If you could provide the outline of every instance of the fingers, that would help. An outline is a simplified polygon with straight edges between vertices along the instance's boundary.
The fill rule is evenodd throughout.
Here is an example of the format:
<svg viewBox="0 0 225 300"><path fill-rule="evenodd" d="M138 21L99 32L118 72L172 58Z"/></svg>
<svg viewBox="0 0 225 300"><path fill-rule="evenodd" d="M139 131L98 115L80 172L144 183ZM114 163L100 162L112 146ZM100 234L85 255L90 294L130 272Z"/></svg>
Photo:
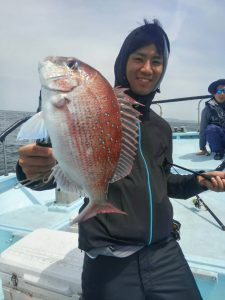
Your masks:
<svg viewBox="0 0 225 300"><path fill-rule="evenodd" d="M214 176L216 177L212 177L211 181L212 185L212 188L210 188L214 191L219 192L224 192L225 190L225 179L224 179L219 176Z"/></svg>
<svg viewBox="0 0 225 300"><path fill-rule="evenodd" d="M215 171L211 172L208 172L203 174L211 176L211 178L212 179L208 180L204 178L200 175L197 179L199 183L202 187L206 187L210 190L217 192L224 192L225 190L225 172L221 171Z"/></svg>
<svg viewBox="0 0 225 300"><path fill-rule="evenodd" d="M55 164L56 162L52 152L52 148L44 147L39 146L35 144L31 144L23 146L18 150L19 156L19 160L18 162L21 167L27 178L31 179L45 174L49 172Z"/></svg>
<svg viewBox="0 0 225 300"><path fill-rule="evenodd" d="M22 168L31 167L40 168L40 170L48 169L53 166L54 166L55 162L55 161L54 157L50 156L43 157L39 156L27 156L21 155L19 158L19 163Z"/></svg>
<svg viewBox="0 0 225 300"><path fill-rule="evenodd" d="M40 157L36 157L35 159L31 157L29 158L30 157L23 158L23 157L19 159L19 164L22 168L22 169L25 174L27 178L33 178L43 174L45 174L49 172L55 164L55 159L53 162L48 160L49 159L43 159Z"/></svg>
<svg viewBox="0 0 225 300"><path fill-rule="evenodd" d="M20 156L29 156L34 157L38 156L42 157L51 156L52 154L52 148L46 147L42 147L35 144L31 144L23 146L18 149L18 152Z"/></svg>

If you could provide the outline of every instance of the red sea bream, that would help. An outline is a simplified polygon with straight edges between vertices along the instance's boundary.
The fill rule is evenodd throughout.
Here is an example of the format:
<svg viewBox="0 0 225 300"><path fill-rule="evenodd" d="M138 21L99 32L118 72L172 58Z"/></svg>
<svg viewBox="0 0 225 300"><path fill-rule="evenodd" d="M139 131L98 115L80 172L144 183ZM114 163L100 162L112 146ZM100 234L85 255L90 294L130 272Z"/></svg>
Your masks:
<svg viewBox="0 0 225 300"><path fill-rule="evenodd" d="M66 192L81 190L89 197L90 201L87 207L76 217L75 222L83 221L99 213L125 213L108 202L107 193L109 183L121 179L130 173L136 152L138 135L139 112L132 107L136 102L124 93L124 89L113 89L105 78L95 69L75 58L67 57L48 57L39 64L40 79L42 86L42 112L38 113L24 124L17 139L29 139L46 138L46 135L50 136L54 155L57 161L52 173L55 179L58 188Z"/></svg>

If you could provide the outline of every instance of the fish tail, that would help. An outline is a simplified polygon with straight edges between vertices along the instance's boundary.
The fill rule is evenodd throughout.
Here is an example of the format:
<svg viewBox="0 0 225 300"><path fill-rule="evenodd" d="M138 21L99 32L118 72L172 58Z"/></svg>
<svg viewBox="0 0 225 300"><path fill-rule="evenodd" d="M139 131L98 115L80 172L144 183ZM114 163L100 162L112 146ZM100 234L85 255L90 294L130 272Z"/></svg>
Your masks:
<svg viewBox="0 0 225 300"><path fill-rule="evenodd" d="M93 217L101 213L109 213L126 214L127 216L127 213L117 208L110 203L106 203L102 204L90 204L75 218L72 222L72 224L81 222Z"/></svg>

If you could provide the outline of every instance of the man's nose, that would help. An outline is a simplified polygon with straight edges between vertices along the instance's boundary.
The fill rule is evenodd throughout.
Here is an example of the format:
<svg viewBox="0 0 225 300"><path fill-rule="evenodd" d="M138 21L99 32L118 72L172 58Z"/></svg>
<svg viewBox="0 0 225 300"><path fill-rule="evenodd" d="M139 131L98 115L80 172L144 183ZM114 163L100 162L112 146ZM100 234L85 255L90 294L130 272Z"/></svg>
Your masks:
<svg viewBox="0 0 225 300"><path fill-rule="evenodd" d="M152 65L150 60L146 60L143 65L142 67L142 71L148 73L152 73Z"/></svg>

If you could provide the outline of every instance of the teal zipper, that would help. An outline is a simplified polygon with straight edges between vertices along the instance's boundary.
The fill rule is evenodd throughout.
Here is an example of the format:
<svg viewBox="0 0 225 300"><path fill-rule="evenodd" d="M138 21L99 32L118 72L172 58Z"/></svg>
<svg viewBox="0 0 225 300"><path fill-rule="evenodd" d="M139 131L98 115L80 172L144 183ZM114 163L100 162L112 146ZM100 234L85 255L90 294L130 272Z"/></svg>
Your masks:
<svg viewBox="0 0 225 300"><path fill-rule="evenodd" d="M148 244L150 245L152 240L152 220L153 216L152 211L152 196L150 180L150 173L144 156L142 151L141 142L141 127L139 122L139 150L145 166L147 177L147 183L149 198L149 206L150 224L150 231L149 240Z"/></svg>

